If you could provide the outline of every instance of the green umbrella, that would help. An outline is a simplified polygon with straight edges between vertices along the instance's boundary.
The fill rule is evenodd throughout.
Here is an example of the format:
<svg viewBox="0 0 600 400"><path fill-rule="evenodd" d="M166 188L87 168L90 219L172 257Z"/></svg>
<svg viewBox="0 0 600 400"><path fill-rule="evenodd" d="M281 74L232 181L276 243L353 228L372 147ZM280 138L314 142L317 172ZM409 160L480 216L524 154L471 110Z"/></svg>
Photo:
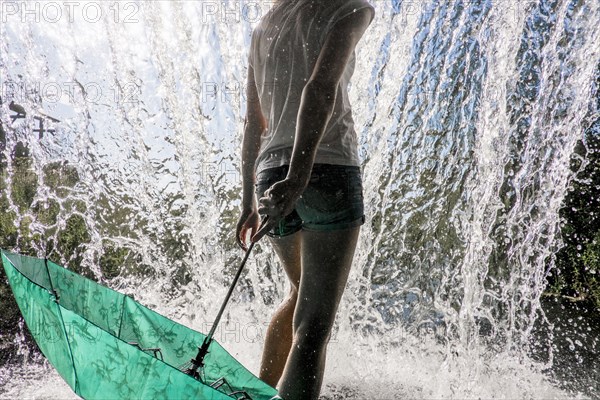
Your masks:
<svg viewBox="0 0 600 400"><path fill-rule="evenodd" d="M277 391L253 375L212 338L175 322L145 307L128 297L83 277L48 260L24 256L0 250L3 264L15 297L29 329L42 352L74 391L85 399L270 399L277 395ZM202 356L201 368L195 374L186 373L190 360L198 360L198 345L208 343L211 349Z"/></svg>

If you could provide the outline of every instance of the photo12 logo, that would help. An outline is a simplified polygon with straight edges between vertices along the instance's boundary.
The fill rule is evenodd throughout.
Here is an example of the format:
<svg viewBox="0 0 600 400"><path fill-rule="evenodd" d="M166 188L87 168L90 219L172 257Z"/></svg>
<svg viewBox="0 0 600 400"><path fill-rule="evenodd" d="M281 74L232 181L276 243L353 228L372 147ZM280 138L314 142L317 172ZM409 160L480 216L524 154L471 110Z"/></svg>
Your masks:
<svg viewBox="0 0 600 400"><path fill-rule="evenodd" d="M6 99L10 99L19 102L25 102L30 99L36 99L42 102L53 104L61 102L70 104L112 102L117 104L132 103L138 103L141 90L139 82L128 81L119 83L115 82L88 82L64 81L54 81L44 82L38 81L28 82L8 80L0 83L0 96Z"/></svg>
<svg viewBox="0 0 600 400"><path fill-rule="evenodd" d="M22 1L2 0L0 4L0 22L5 23L14 21L24 23L40 22L55 23L67 21L72 23L79 19L89 23L95 23L105 20L117 23L138 23L141 19L142 8L146 7L155 11L161 10L162 6L171 7L191 6L199 14L198 22L203 24L214 23L239 23L243 21L256 24L275 4L275 0L265 1L212 1L202 0L134 1Z"/></svg>
<svg viewBox="0 0 600 400"><path fill-rule="evenodd" d="M67 21L72 23L79 19L89 23L96 23L107 18L117 23L135 23L140 22L138 17L141 7L139 2L128 1L124 2L114 1L92 1L88 2L74 1L16 1L4 0L0 2L0 19L1 23L16 22L26 23L39 22L55 23Z"/></svg>

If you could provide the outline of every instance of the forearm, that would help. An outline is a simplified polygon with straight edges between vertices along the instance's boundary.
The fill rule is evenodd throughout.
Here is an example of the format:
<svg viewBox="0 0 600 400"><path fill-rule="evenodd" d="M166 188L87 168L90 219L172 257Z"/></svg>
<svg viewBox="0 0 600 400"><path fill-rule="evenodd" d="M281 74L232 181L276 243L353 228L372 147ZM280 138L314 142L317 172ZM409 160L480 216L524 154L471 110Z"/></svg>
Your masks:
<svg viewBox="0 0 600 400"><path fill-rule="evenodd" d="M242 205L245 208L251 207L254 202L254 185L256 180L255 173L255 166L260 148L260 138L264 128L261 124L257 122L253 123L246 120L244 127L244 131L242 145L242 188L243 190Z"/></svg>
<svg viewBox="0 0 600 400"><path fill-rule="evenodd" d="M334 107L337 86L331 85L321 85L314 82L310 82L304 87L297 119L295 140L288 174L288 178L295 180L303 188L308 182L316 154L318 145L322 137L328 122L332 115Z"/></svg>

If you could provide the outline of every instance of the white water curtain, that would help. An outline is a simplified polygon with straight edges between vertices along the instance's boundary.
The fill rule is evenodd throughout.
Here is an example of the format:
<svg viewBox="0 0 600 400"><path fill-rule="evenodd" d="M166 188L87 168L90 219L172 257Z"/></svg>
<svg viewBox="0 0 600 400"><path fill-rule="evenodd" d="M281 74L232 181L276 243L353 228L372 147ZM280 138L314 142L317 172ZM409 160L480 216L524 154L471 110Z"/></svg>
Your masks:
<svg viewBox="0 0 600 400"><path fill-rule="evenodd" d="M367 218L330 348L326 393L355 393L356 398L413 397L490 397L502 391L507 397L560 396L528 362L521 365L535 318L540 318L539 301L553 253L558 247L558 212L571 176L569 159L584 129L597 117L592 91L599 58L600 4L596 1L374 1L376 18L357 47L356 71L349 90L361 146ZM52 240L74 212L84 217L91 239L81 250L84 266L99 279L105 279L97 263L105 242L131 250L145 273L126 273L105 283L186 324L206 331L241 255L233 239L240 197L240 147L244 113L247 54L252 28L272 4L266 1L170 1L71 2L9 1L1 2L0 47L1 119L6 131L7 182L14 178L11 154L18 141L27 144L39 181L34 203L53 199L61 206L57 226L44 226L29 212L19 211L17 225L26 218L33 219L32 231ZM244 363L256 369L265 326L271 311L286 292L284 275L269 248L261 244L249 264L219 338L236 351ZM51 161L74 166L80 179L65 197L50 188L41 171ZM28 110L27 118L13 120L12 101ZM40 118L52 132L39 133ZM45 255L46 241L39 242L39 255Z"/></svg>

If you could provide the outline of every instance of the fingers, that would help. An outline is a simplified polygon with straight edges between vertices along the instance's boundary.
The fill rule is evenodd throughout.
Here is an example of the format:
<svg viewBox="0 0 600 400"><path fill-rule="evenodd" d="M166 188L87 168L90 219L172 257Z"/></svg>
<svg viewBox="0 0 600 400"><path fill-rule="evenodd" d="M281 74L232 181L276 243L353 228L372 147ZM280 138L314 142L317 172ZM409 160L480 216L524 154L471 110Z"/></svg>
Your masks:
<svg viewBox="0 0 600 400"><path fill-rule="evenodd" d="M258 216L255 211L247 214L243 213L238 222L236 229L236 241L239 246L245 251L247 250L246 239L248 231L255 232L258 228L259 225Z"/></svg>
<svg viewBox="0 0 600 400"><path fill-rule="evenodd" d="M270 204L259 205L258 212L261 216L262 215L268 216L272 218L276 218L278 215L278 210L274 205Z"/></svg>
<svg viewBox="0 0 600 400"><path fill-rule="evenodd" d="M242 214L238 220L236 227L236 241L238 245L242 246L241 235L243 227L245 221L244 214Z"/></svg>
<svg viewBox="0 0 600 400"><path fill-rule="evenodd" d="M247 250L244 242L245 240L247 230L243 227L244 223L240 220L236 229L236 241L238 245L239 246L245 251Z"/></svg>
<svg viewBox="0 0 600 400"><path fill-rule="evenodd" d="M263 215L268 215L272 220L277 220L287 215L293 211L297 198L299 197L298 192L292 184L286 180L277 182L264 192L263 196L258 201L259 205L258 212Z"/></svg>
<svg viewBox="0 0 600 400"><path fill-rule="evenodd" d="M272 218L276 216L275 213L277 211L275 205L270 197L263 197L259 199L258 213L261 215L265 215L268 216Z"/></svg>
<svg viewBox="0 0 600 400"><path fill-rule="evenodd" d="M279 195L275 195L269 190L265 191L264 196L259 199L258 204L259 202L258 212L260 215L264 215L269 217L272 219L277 219L283 216L283 210L285 205L284 198Z"/></svg>
<svg viewBox="0 0 600 400"><path fill-rule="evenodd" d="M236 241L239 246L244 250L246 250L245 239L247 230L246 225L248 221L249 216L244 213L243 213L238 222L236 228Z"/></svg>
<svg viewBox="0 0 600 400"><path fill-rule="evenodd" d="M267 216L263 219L263 222L258 230L251 238L251 242L255 243L259 241L275 224L276 220Z"/></svg>
<svg viewBox="0 0 600 400"><path fill-rule="evenodd" d="M247 250L246 246L243 240L243 237L247 236L245 234L246 230L245 229L243 230L238 229L236 233L236 241L239 247L243 249L245 251Z"/></svg>

